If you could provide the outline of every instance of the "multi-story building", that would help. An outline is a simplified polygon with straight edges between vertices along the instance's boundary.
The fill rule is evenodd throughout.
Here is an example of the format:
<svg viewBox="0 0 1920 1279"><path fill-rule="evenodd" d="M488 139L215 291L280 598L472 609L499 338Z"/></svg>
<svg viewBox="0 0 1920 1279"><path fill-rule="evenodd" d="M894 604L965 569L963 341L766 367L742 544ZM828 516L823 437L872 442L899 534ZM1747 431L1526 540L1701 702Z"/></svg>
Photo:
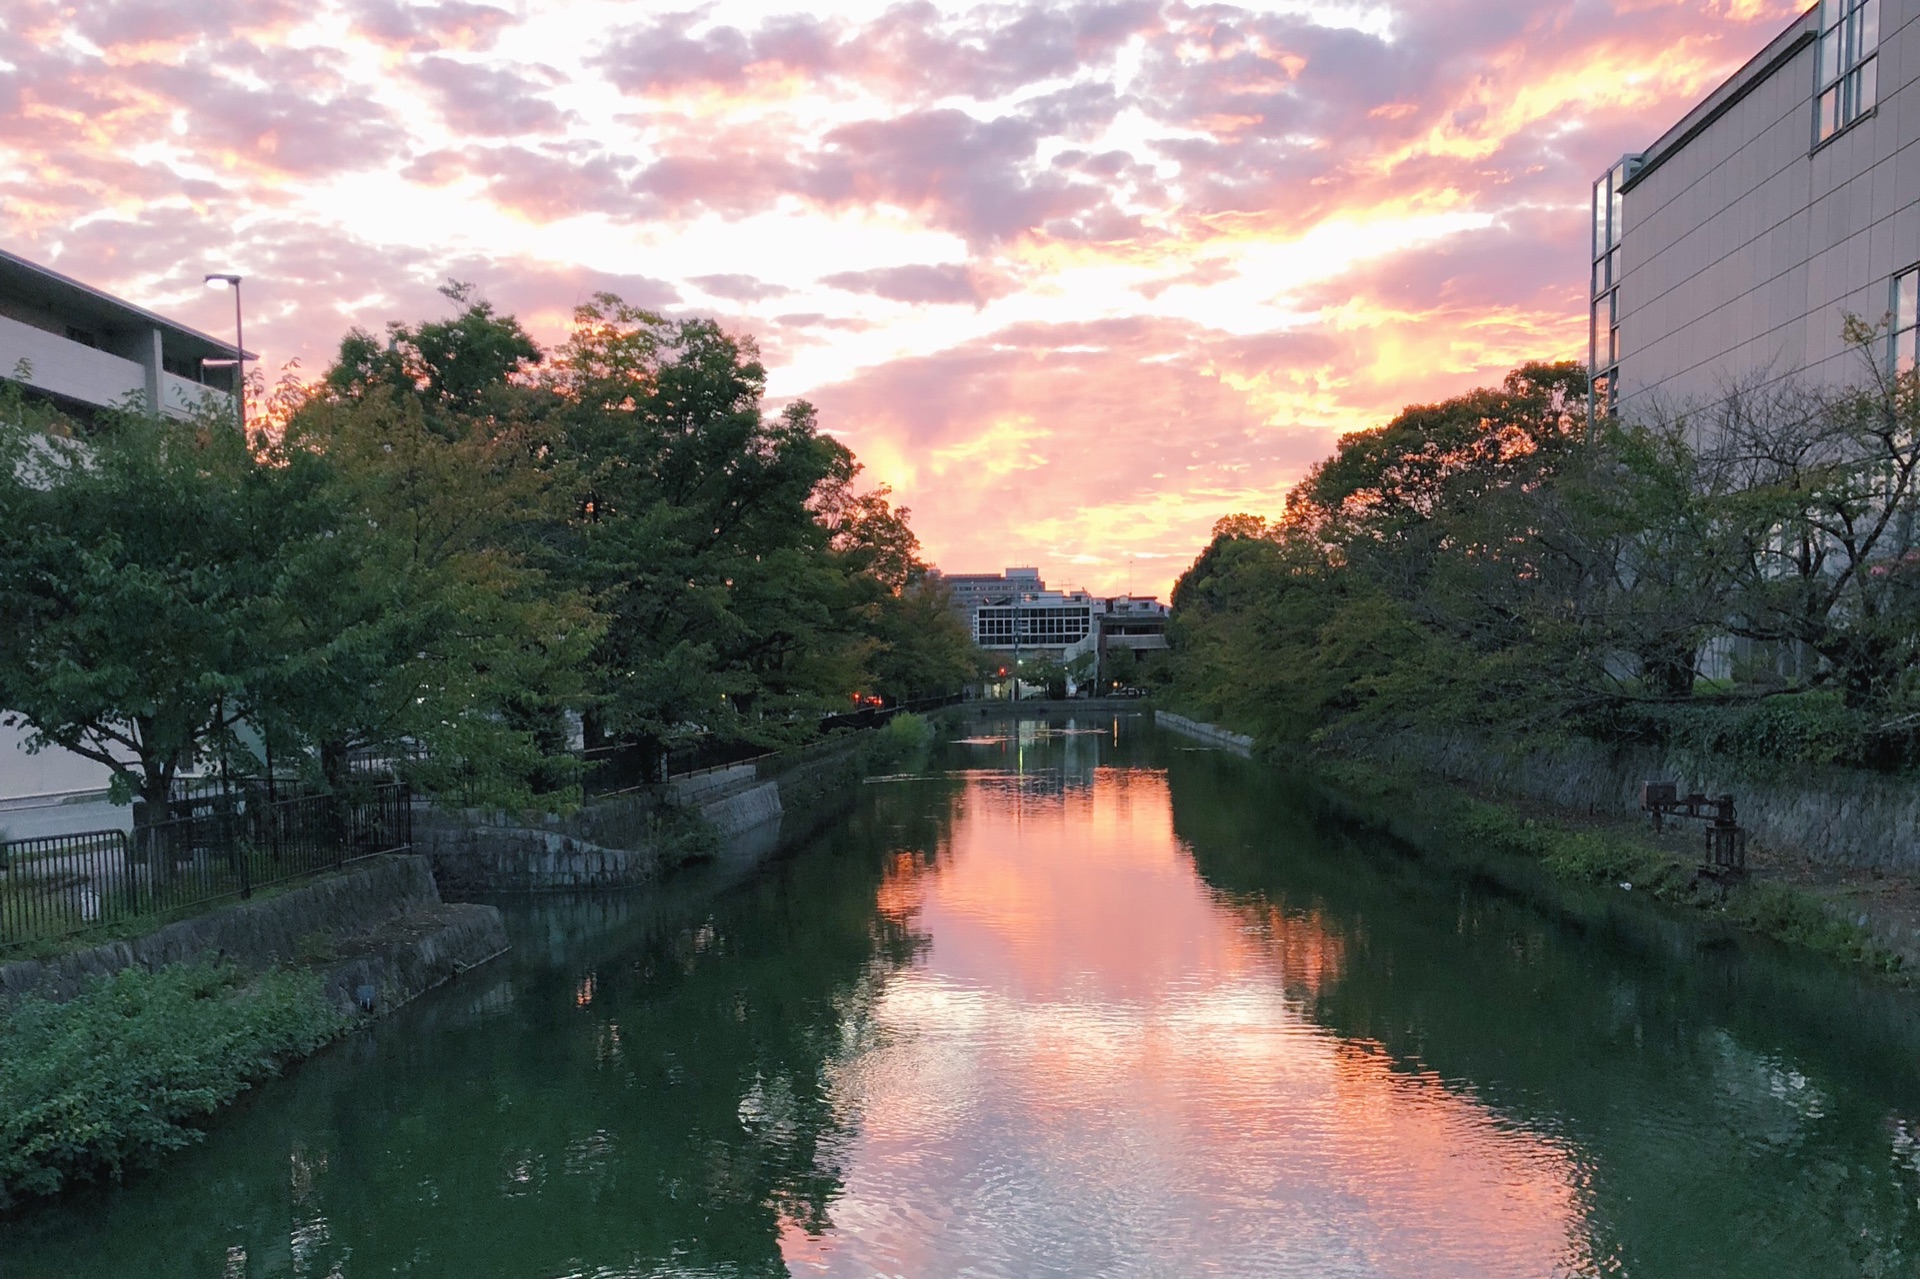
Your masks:
<svg viewBox="0 0 1920 1279"><path fill-rule="evenodd" d="M1870 354L1890 365L1914 361L1920 294L1920 27L1920 0L1826 0L1804 13L1646 150L1624 157L1594 184L1590 356L1596 406L1643 418L1712 403L1733 387L1799 376L1830 385L1861 380L1860 356L1841 336L1848 315L1884 326Z"/></svg>
<svg viewBox="0 0 1920 1279"><path fill-rule="evenodd" d="M28 390L81 413L136 404L174 416L183 416L206 395L216 394L229 403L236 373L234 344L211 337L18 256L0 250L0 377L17 378Z"/></svg>
<svg viewBox="0 0 1920 1279"><path fill-rule="evenodd" d="M235 376L236 347L12 254L0 250L0 377L17 380L30 392L82 417L101 409L132 406L180 417L209 394L230 405ZM0 723L0 799L106 787L108 775L103 766L54 748L29 757L22 748L23 730Z"/></svg>
<svg viewBox="0 0 1920 1279"><path fill-rule="evenodd" d="M1010 568L1000 575L971 574L943 575L941 579L952 591L955 612L964 619L977 645L989 651L1004 654L1018 661L1050 659L1077 665L1092 654L1094 671L1078 670L1097 681L1109 654L1118 648L1141 652L1166 648L1167 606L1150 597L1097 597L1079 589L1049 590L1035 568Z"/></svg>

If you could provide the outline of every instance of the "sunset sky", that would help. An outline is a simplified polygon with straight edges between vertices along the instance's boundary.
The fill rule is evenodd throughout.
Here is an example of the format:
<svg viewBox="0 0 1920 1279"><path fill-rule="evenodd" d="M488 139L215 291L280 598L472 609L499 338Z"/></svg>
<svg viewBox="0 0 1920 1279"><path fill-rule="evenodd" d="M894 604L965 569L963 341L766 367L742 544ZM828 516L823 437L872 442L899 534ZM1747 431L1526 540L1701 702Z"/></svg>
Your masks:
<svg viewBox="0 0 1920 1279"><path fill-rule="evenodd" d="M1523 359L1583 356L1589 180L1623 152L1642 148L1804 6L1772 0L1407 0L1401 4L903 3L653 5L575 0L410 5L401 0L8 0L0 9L0 246L219 334L228 331L230 299L199 287L209 269L247 275L248 340L273 378L290 359L316 373L346 327L445 314L437 284L469 280L546 342L561 336L573 305L603 288L669 313L714 315L760 342L776 399L810 397L829 428L911 507L929 557L953 572L1036 562L1054 584L1164 592L1222 513L1276 510L1287 487L1343 432L1380 421L1403 405L1490 381Z"/></svg>

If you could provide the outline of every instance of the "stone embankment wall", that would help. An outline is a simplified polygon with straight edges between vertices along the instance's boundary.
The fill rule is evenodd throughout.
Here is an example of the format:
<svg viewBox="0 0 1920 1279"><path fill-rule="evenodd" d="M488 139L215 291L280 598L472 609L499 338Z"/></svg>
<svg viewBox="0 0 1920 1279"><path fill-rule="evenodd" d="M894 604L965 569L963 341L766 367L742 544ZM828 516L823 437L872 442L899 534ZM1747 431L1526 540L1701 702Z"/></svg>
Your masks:
<svg viewBox="0 0 1920 1279"><path fill-rule="evenodd" d="M415 847L430 858L442 889L452 895L629 888L648 884L689 861L715 856L729 860L754 860L805 839L853 802L864 771L865 741L852 737L797 755L718 769L624 796L597 801L568 816L425 810L415 813Z"/></svg>
<svg viewBox="0 0 1920 1279"><path fill-rule="evenodd" d="M1723 759L1637 747L1613 747L1577 739L1522 746L1494 742L1473 734L1398 734L1339 742L1336 749L1395 767L1408 768L1571 811L1620 814L1638 812L1642 784L1651 780L1676 782L1682 793L1733 794L1740 822L1757 842L1774 850L1833 865L1920 872L1920 787L1911 779L1838 768L1755 769ZM1246 753L1252 739L1162 711L1155 718L1162 727Z"/></svg>
<svg viewBox="0 0 1920 1279"><path fill-rule="evenodd" d="M1836 768L1796 767L1773 775L1724 760L1572 740L1548 745L1510 746L1467 735L1400 734L1349 744L1356 752L1391 765L1403 766L1576 811L1637 812L1642 784L1649 780L1676 781L1682 793L1734 794L1739 821L1761 845L1823 863L1920 872L1920 787L1910 779Z"/></svg>
<svg viewBox="0 0 1920 1279"><path fill-rule="evenodd" d="M1187 737L1208 743L1242 756L1250 756L1255 741L1250 736L1234 733L1211 724L1198 721L1163 710L1155 710L1154 717L1156 725Z"/></svg>
<svg viewBox="0 0 1920 1279"><path fill-rule="evenodd" d="M455 897L480 893L630 887L657 879L662 861L658 836L641 827L611 836L626 846L613 848L589 839L558 817L469 810L450 811L419 810L414 819L414 847L429 859L442 890Z"/></svg>
<svg viewBox="0 0 1920 1279"><path fill-rule="evenodd" d="M60 1001L77 995L88 978L138 966L152 970L168 964L218 958L258 970L277 963L311 963L326 970L328 992L341 1007L371 1002L376 1011L391 1009L508 949L499 911L489 906L443 903L426 857L391 855L374 858L272 897L239 903L163 927L138 939L110 942L54 958L0 964L0 1002L33 992Z"/></svg>

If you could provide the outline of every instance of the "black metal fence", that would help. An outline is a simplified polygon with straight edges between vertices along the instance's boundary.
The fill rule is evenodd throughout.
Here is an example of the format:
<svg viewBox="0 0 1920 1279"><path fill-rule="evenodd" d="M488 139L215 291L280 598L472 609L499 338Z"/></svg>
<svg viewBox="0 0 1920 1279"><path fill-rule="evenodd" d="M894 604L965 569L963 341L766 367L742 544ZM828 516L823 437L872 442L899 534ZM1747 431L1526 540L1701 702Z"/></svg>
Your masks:
<svg viewBox="0 0 1920 1279"><path fill-rule="evenodd" d="M76 933L116 922L181 909L229 897L245 897L261 887L337 868L362 857L407 849L412 839L412 799L407 785L391 782L328 795L308 795L272 802L250 788L199 794L170 804L163 820L142 811L131 833L114 829L0 842L0 949Z"/></svg>

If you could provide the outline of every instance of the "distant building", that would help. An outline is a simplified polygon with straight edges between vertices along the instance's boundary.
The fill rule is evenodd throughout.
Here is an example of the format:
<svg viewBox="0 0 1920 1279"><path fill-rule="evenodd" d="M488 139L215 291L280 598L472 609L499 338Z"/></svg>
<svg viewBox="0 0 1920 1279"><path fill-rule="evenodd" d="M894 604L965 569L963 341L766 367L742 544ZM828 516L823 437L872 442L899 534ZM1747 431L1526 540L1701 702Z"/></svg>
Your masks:
<svg viewBox="0 0 1920 1279"><path fill-rule="evenodd" d="M174 416L183 416L208 393L230 400L237 373L232 365L208 367L207 360L234 361L235 346L180 324L11 253L0 251L0 375L11 379L25 365L24 387L80 415L133 403Z"/></svg>
<svg viewBox="0 0 1920 1279"><path fill-rule="evenodd" d="M232 366L207 368L205 360L234 360L236 347L14 255L0 250L0 375L11 379L25 365L22 383L30 393L82 418L103 408L137 405L181 417L209 393L230 404L236 373ZM22 748L23 730L0 725L0 799L105 788L109 775L103 766L56 748L29 757Z"/></svg>
<svg viewBox="0 0 1920 1279"><path fill-rule="evenodd" d="M1098 669L1104 669L1107 653L1117 648L1144 651L1166 648L1167 606L1150 597L1097 597L1079 589L1049 590L1034 567L1016 567L995 575L977 574L942 575L939 580L952 591L954 612L964 619L976 643L984 649L1024 659L1052 659L1071 664L1092 653Z"/></svg>
<svg viewBox="0 0 1920 1279"><path fill-rule="evenodd" d="M1103 653L1123 648L1139 652L1167 649L1166 635L1170 609L1154 597L1118 596L1101 601L1106 607L1098 617Z"/></svg>
<svg viewBox="0 0 1920 1279"><path fill-rule="evenodd" d="M1894 368L1913 364L1920 327L1920 156L1920 22L1920 0L1826 0L1796 18L1760 52L1643 152L1625 156L1594 184L1590 352L1596 409L1617 407L1625 414L1713 401L1732 385L1801 375L1826 384L1857 382L1863 373L1841 336L1846 314L1888 326L1877 356Z"/></svg>

